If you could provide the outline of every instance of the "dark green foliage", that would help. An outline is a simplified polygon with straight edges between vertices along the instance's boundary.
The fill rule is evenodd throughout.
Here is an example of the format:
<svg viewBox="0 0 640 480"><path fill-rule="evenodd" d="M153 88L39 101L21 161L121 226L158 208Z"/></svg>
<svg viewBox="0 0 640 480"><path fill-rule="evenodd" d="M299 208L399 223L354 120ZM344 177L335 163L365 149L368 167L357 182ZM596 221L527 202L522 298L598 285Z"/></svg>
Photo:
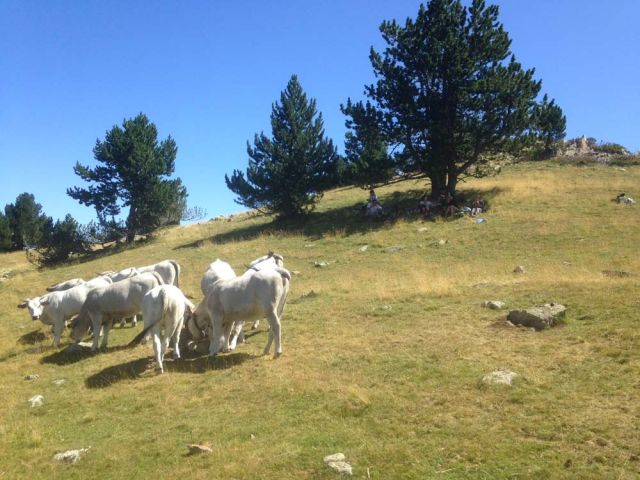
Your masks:
<svg viewBox="0 0 640 480"><path fill-rule="evenodd" d="M629 151L623 146L619 144L611 142L604 142L593 146L594 151L601 153L605 153L615 155L622 155L629 154Z"/></svg>
<svg viewBox="0 0 640 480"><path fill-rule="evenodd" d="M458 181L468 174L471 166L484 162L487 154L501 151L510 146L513 138L527 134L541 83L533 79L534 70L524 70L511 53L509 36L498 20L498 6L486 6L483 0L474 0L468 9L458 0L432 0L425 6L421 6L415 20L408 18L404 27L393 21L384 21L380 29L388 47L381 53L371 50L370 59L378 82L366 88L366 93L381 114L379 127L392 148L396 148L397 166L404 171L423 171L431 180L433 194L437 195L445 189L454 192Z"/></svg>
<svg viewBox="0 0 640 480"><path fill-rule="evenodd" d="M566 136L566 118L563 113L561 108L552 100L549 102L547 94L545 94L541 103L535 106L533 113L533 133L542 143L542 156L548 157L554 154L556 150L555 146Z"/></svg>
<svg viewBox="0 0 640 480"><path fill-rule="evenodd" d="M235 169L230 178L225 174L226 184L231 191L238 195L236 202L247 207L275 213L282 217L293 217L306 214L312 211L323 190L333 186L337 183L339 157L331 140L325 138L322 115L316 111L316 103L314 99L308 100L296 76L294 74L281 94L280 101L273 104L271 116L272 139L262 133L254 137L254 146L247 145L249 164L245 174Z"/></svg>
<svg viewBox="0 0 640 480"><path fill-rule="evenodd" d="M87 252L87 244L81 228L77 221L68 213L63 221L58 220L53 226L48 234L43 239L42 243L37 249L39 255L38 262L42 265L50 265L68 260L72 253L77 254L82 254Z"/></svg>
<svg viewBox="0 0 640 480"><path fill-rule="evenodd" d="M48 233L52 225L52 219L42 213L42 206L36 202L33 194L27 193L21 193L16 199L15 204L7 204L5 207L5 214L9 224L12 236L12 248L19 249L37 245Z"/></svg>
<svg viewBox="0 0 640 480"><path fill-rule="evenodd" d="M355 184L367 188L372 188L378 185L386 183L392 178L395 172L395 163L393 159L388 153L388 145L383 133L379 130L379 125L382 121L382 114L367 101L365 105L361 102L353 104L349 98L346 105L341 105L342 112L349 117L346 121L346 126L350 129L345 136L345 148L346 166L348 178Z"/></svg>
<svg viewBox="0 0 640 480"><path fill-rule="evenodd" d="M9 219L0 211L0 251L7 251L11 250L12 246L12 233Z"/></svg>
<svg viewBox="0 0 640 480"><path fill-rule="evenodd" d="M127 241L133 241L136 234L146 234L164 225L178 222L186 205L187 192L180 179L166 179L174 172L177 149L176 142L170 137L158 143L156 126L143 114L139 114L136 118L124 120L122 128L116 125L106 133L104 141L97 140L93 152L98 165L92 169L79 163L74 168L75 173L91 185L87 188L72 187L67 190L68 195L85 205L94 206L100 219L113 218L119 214L122 208L129 207L126 223L126 231Z"/></svg>

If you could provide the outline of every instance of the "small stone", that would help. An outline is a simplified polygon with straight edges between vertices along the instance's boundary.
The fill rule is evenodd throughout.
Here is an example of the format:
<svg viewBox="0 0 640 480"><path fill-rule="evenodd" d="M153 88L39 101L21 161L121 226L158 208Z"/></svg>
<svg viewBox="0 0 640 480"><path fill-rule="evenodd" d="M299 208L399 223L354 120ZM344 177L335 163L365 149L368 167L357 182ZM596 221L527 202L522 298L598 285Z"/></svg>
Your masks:
<svg viewBox="0 0 640 480"><path fill-rule="evenodd" d="M312 248L316 246L313 244L305 244L305 246L304 244L305 248Z"/></svg>
<svg viewBox="0 0 640 480"><path fill-rule="evenodd" d="M420 233L427 232L429 229L427 227L422 227L418 229L418 232L422 232Z"/></svg>
<svg viewBox="0 0 640 480"><path fill-rule="evenodd" d="M482 382L489 385L512 385L513 380L519 375L508 370L502 370L504 369L491 372L482 377Z"/></svg>
<svg viewBox="0 0 640 480"><path fill-rule="evenodd" d="M613 270L603 270L602 272L605 276L617 278L625 278L633 276L630 272Z"/></svg>
<svg viewBox="0 0 640 480"><path fill-rule="evenodd" d="M324 457L324 462L327 463L332 462L345 461L346 457L343 453L336 453Z"/></svg>
<svg viewBox="0 0 640 480"><path fill-rule="evenodd" d="M443 246L447 244L449 240L441 239L436 243L440 246Z"/></svg>
<svg viewBox="0 0 640 480"><path fill-rule="evenodd" d="M513 273L523 274L526 273L526 270L524 266L520 265L514 268Z"/></svg>
<svg viewBox="0 0 640 480"><path fill-rule="evenodd" d="M59 386L63 385L66 381L65 379L57 379L52 382L54 385Z"/></svg>
<svg viewBox="0 0 640 480"><path fill-rule="evenodd" d="M475 224L487 223L486 222L488 221L484 218L477 218L474 220Z"/></svg>
<svg viewBox="0 0 640 480"><path fill-rule="evenodd" d="M352 466L347 462L343 461L339 461L335 462L327 462L327 466L334 470L335 471L340 474L351 475L353 474L352 470Z"/></svg>
<svg viewBox="0 0 640 480"><path fill-rule="evenodd" d="M295 276L301 275L301 272L299 271L291 271L292 275L297 275Z"/></svg>
<svg viewBox="0 0 640 480"><path fill-rule="evenodd" d="M39 379L39 375L35 374L29 374L24 377L25 380L29 381L33 381Z"/></svg>
<svg viewBox="0 0 640 480"><path fill-rule="evenodd" d="M27 401L31 404L32 409L33 408L42 406L44 402L44 397L41 395L36 395L32 397Z"/></svg>
<svg viewBox="0 0 640 480"><path fill-rule="evenodd" d="M364 245L359 248L360 253L361 252L366 252L368 249L368 245Z"/></svg>
<svg viewBox="0 0 640 480"><path fill-rule="evenodd" d="M65 347L62 351L66 353L72 353L84 351L90 351L92 347L92 343L90 342L77 342L79 343L74 343Z"/></svg>
<svg viewBox="0 0 640 480"><path fill-rule="evenodd" d="M187 445L190 454L201 454L205 453L208 454L212 453L212 449L208 446L206 445L194 444L190 444L188 445Z"/></svg>
<svg viewBox="0 0 640 480"><path fill-rule="evenodd" d="M324 268L328 266L329 266L328 262L324 261L315 261L314 264L315 267L318 268Z"/></svg>
<svg viewBox="0 0 640 480"><path fill-rule="evenodd" d="M251 434L250 437L251 440L255 440L256 438L257 437L253 434Z"/></svg>
<svg viewBox="0 0 640 480"><path fill-rule="evenodd" d="M489 309L498 310L503 308L507 305L504 302L496 300L490 300L492 301L487 301L483 302L482 306Z"/></svg>
<svg viewBox="0 0 640 480"><path fill-rule="evenodd" d="M70 464L75 464L79 460L81 456L88 451L91 447L83 448L75 450L70 450L65 452L59 453L54 455L53 459L60 462Z"/></svg>
<svg viewBox="0 0 640 480"><path fill-rule="evenodd" d="M404 247L403 247L399 245L395 245L385 248L383 251L386 253L392 253L397 252L403 250Z"/></svg>

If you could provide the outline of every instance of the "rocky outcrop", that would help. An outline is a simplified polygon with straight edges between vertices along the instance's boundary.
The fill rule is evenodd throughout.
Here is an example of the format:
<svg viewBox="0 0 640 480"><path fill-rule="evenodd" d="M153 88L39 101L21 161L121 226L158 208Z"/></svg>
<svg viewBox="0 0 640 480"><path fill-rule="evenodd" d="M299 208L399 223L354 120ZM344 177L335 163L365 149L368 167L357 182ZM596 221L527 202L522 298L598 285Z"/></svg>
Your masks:
<svg viewBox="0 0 640 480"><path fill-rule="evenodd" d="M565 316L566 307L560 304L551 303L549 304L540 305L524 310L513 310L508 314L507 318L512 324L517 325L534 328L537 330L545 329L556 325L561 318Z"/></svg>

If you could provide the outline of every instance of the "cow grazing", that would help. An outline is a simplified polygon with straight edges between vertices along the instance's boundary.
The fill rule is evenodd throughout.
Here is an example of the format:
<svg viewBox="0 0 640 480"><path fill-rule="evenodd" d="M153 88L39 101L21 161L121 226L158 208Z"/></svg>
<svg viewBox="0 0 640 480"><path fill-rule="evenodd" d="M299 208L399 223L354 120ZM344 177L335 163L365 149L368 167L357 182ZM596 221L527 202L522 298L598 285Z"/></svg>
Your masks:
<svg viewBox="0 0 640 480"><path fill-rule="evenodd" d="M179 279L181 268L179 264L174 260L165 260L155 264L136 268L141 273L152 272L156 272L160 274L165 284L179 286Z"/></svg>
<svg viewBox="0 0 640 480"><path fill-rule="evenodd" d="M178 287L171 285L160 285L147 292L142 301L142 307L145 329L135 340L142 339L149 331L152 336L156 367L159 372L163 374L163 359L170 342L173 341L173 353L174 359L180 358L179 344L180 334L184 324L188 321L195 309L193 303L189 301Z"/></svg>
<svg viewBox="0 0 640 480"><path fill-rule="evenodd" d="M86 335L90 325L93 330L93 340L92 351L97 351L101 328L104 325L104 334L101 346L106 347L108 343L108 334L114 320L138 314L142 308L142 301L145 294L154 288L163 284L163 278L156 272L151 272L138 275L107 286L94 289L89 292L77 318L73 322L73 338L77 343Z"/></svg>
<svg viewBox="0 0 640 480"><path fill-rule="evenodd" d="M266 317L270 326L269 337L263 353L268 354L275 338L275 347L274 358L282 354L280 320L285 304L291 277L290 273L284 268L277 267L273 269L267 269L225 280L218 280L210 289L205 300L205 305L211 321L210 355L214 355L221 351L229 351L230 346L228 341L235 323L258 318Z"/></svg>
<svg viewBox="0 0 640 480"><path fill-rule="evenodd" d="M107 278L98 278L91 281L63 291L55 291L43 296L26 300L17 307L22 308L27 308L33 320L40 320L47 325L52 325L54 338L53 345L58 348L60 341L60 337L65 325L65 321L80 312L85 301L90 292L96 288L105 288L111 284L111 280Z"/></svg>

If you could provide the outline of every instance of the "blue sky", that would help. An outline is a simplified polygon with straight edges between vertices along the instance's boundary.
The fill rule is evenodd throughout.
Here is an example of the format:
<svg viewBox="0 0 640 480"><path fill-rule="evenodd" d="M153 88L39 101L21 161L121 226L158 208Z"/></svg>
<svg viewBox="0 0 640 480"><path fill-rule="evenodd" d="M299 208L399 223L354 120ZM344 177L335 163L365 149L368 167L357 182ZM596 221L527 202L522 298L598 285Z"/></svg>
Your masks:
<svg viewBox="0 0 640 480"><path fill-rule="evenodd" d="M246 142L261 130L270 135L269 115L292 73L296 73L309 97L315 98L324 118L326 133L343 152L345 126L338 106L348 98L361 99L364 85L374 80L368 56L371 45L380 51L384 46L378 28L382 20L415 18L420 2L407 0L231 1L46 1L0 0L0 209L23 192L33 193L47 215L60 219L68 212L84 224L95 217L93 209L82 206L66 195L66 187L82 184L71 168L77 162L93 165L92 147L113 126L143 111L158 128L161 139L171 134L179 148L175 171L188 189L190 205L206 209L209 217L243 210L224 183L224 174L247 167ZM640 150L640 1L634 0L503 0L490 2L500 5L500 18L512 39L512 51L525 68L536 67L536 77L543 80L543 90L556 100L566 113L568 137L586 135L623 144L633 151Z"/></svg>

